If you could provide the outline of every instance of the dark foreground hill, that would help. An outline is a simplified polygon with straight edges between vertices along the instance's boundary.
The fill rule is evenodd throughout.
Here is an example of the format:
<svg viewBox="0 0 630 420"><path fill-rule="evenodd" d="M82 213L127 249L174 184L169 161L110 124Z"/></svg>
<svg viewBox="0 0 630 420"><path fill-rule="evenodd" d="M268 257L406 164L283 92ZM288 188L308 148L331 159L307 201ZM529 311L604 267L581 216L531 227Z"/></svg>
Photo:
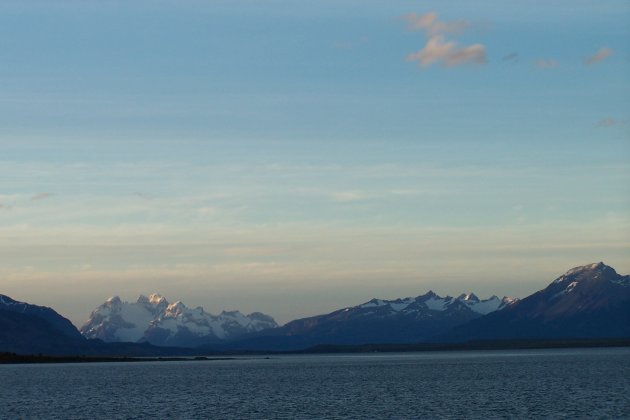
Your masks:
<svg viewBox="0 0 630 420"><path fill-rule="evenodd" d="M84 341L81 337L75 338L69 336L56 329L47 321L34 315L26 314L4 310L0 310L0 351L24 354L71 354L83 347Z"/></svg>

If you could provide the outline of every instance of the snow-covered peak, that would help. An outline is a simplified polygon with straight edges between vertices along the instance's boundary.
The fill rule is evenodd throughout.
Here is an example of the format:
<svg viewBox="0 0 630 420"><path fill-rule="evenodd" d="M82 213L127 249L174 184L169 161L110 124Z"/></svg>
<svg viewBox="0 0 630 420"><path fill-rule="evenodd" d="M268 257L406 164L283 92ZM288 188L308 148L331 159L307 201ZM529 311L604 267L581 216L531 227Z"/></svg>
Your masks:
<svg viewBox="0 0 630 420"><path fill-rule="evenodd" d="M489 298L484 300L481 300L475 296L476 299L459 299L471 309L476 312L484 315L501 309L508 305L515 303L516 299L508 297L501 299L495 295L494 295Z"/></svg>
<svg viewBox="0 0 630 420"><path fill-rule="evenodd" d="M165 308L169 306L169 302L162 296L156 293L154 293L149 295L149 297L141 294L137 299L136 303L147 306L151 307L160 308Z"/></svg>
<svg viewBox="0 0 630 420"><path fill-rule="evenodd" d="M189 312L188 308L180 301L177 301L167 306L166 311L166 316L170 316L174 317L185 314L185 313Z"/></svg>
<svg viewBox="0 0 630 420"><path fill-rule="evenodd" d="M470 302L479 302L480 300L473 292L466 294L462 294L457 298L460 300Z"/></svg>
<svg viewBox="0 0 630 420"><path fill-rule="evenodd" d="M519 301L519 299L517 298L505 296L501 299L504 304L504 306L508 306L513 304Z"/></svg>
<svg viewBox="0 0 630 420"><path fill-rule="evenodd" d="M435 311L441 312L450 309L462 309L461 304L475 312L481 314L486 314L501 309L517 300L517 299L506 297L502 299L494 295L488 299L482 300L473 293L466 293L459 295L456 299L450 296L442 297L431 291L415 298L406 297L393 300L373 299L357 307L358 308L380 308L385 307L391 312L400 312ZM353 309L346 307L346 311Z"/></svg>
<svg viewBox="0 0 630 420"><path fill-rule="evenodd" d="M587 265L575 267L569 270L564 274L556 279L554 282L557 283L561 282L570 277L576 277L580 275L589 274L595 274L600 273L606 270L612 270L614 273L614 269L613 269L602 262L588 264Z"/></svg>
<svg viewBox="0 0 630 420"><path fill-rule="evenodd" d="M168 301L164 297L157 293L154 293L150 294L148 299L150 304L157 305L164 304L168 305Z"/></svg>
<svg viewBox="0 0 630 420"><path fill-rule="evenodd" d="M452 298L446 299L447 298L442 298L433 293L428 299L424 300L423 304L430 310L435 311L442 311L446 310L450 303L452 303Z"/></svg>

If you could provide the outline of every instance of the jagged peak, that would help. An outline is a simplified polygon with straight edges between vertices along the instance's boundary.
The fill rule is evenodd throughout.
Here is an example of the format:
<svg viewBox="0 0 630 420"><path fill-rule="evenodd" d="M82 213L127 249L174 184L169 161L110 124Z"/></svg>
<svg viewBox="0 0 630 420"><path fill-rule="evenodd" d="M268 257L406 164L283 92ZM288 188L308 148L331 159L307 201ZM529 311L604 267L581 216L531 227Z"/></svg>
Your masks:
<svg viewBox="0 0 630 420"><path fill-rule="evenodd" d="M500 300L507 305L510 305L520 300L519 298L507 296L505 296Z"/></svg>
<svg viewBox="0 0 630 420"><path fill-rule="evenodd" d="M274 322L276 321L269 315L265 314L261 312L253 312L247 315L247 317L251 319L253 319L266 320L266 321L270 320Z"/></svg>
<svg viewBox="0 0 630 420"><path fill-rule="evenodd" d="M180 313L188 309L184 303L180 301L177 301L167 306L166 311L172 313Z"/></svg>
<svg viewBox="0 0 630 420"><path fill-rule="evenodd" d="M153 293L149 295L148 299L149 303L156 305L160 304L164 304L164 303L168 305L168 301L163 296L158 293Z"/></svg>
<svg viewBox="0 0 630 420"><path fill-rule="evenodd" d="M244 316L239 310L235 310L229 311L223 310L220 315L227 316Z"/></svg>
<svg viewBox="0 0 630 420"><path fill-rule="evenodd" d="M106 301L107 304L116 304L121 303L121 300L119 296L113 296L109 298Z"/></svg>
<svg viewBox="0 0 630 420"><path fill-rule="evenodd" d="M468 293L464 293L460 295L457 299L460 300L475 302L479 302L481 300L472 292Z"/></svg>
<svg viewBox="0 0 630 420"><path fill-rule="evenodd" d="M430 290L425 294L418 297L423 298L440 298L440 296L436 294L436 293L431 290Z"/></svg>

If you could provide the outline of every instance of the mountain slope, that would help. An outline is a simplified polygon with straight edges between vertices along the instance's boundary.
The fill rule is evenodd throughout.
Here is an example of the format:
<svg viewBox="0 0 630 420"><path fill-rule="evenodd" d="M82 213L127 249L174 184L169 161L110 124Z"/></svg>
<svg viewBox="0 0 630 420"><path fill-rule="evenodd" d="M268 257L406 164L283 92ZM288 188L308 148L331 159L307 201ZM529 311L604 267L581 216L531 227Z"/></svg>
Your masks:
<svg viewBox="0 0 630 420"><path fill-rule="evenodd" d="M512 304L514 300L509 298L500 299L495 296L486 300L479 300L474 294L462 295L457 298L448 296L444 298L430 292L419 297L391 300L373 299L361 305L341 309L328 314L295 320L281 327L252 334L246 338L227 345L228 348L246 350L295 350L321 344L407 343L422 341L488 313Z"/></svg>
<svg viewBox="0 0 630 420"><path fill-rule="evenodd" d="M527 297L502 311L493 313L456 328L451 332L439 337L445 341L459 341L499 339L596 338L613 338L630 337L630 276L618 275L614 269L601 262L574 268L556 279L546 288Z"/></svg>
<svg viewBox="0 0 630 420"><path fill-rule="evenodd" d="M21 354L46 354L50 355L65 354L77 354L81 353L76 349L82 349L85 344L85 339L79 335L79 338L71 337L53 326L45 319L31 314L0 309L0 352L11 352Z"/></svg>
<svg viewBox="0 0 630 420"><path fill-rule="evenodd" d="M78 339L82 339L83 338L74 325L68 320L49 307L34 305L14 300L8 296L0 294L0 310L30 315L45 321L56 330L71 338Z"/></svg>
<svg viewBox="0 0 630 420"><path fill-rule="evenodd" d="M81 328L81 333L88 338L97 338L107 342L148 342L152 344L163 346L193 347L205 344L230 340L245 334L271 328L277 327L276 322L269 316L259 313L244 315L238 311L224 312L218 315L213 315L204 311L201 307L190 309L181 302L170 303L163 297L157 294L153 294L148 297L141 295L135 303L122 302L119 297L112 297L92 312L89 319Z"/></svg>

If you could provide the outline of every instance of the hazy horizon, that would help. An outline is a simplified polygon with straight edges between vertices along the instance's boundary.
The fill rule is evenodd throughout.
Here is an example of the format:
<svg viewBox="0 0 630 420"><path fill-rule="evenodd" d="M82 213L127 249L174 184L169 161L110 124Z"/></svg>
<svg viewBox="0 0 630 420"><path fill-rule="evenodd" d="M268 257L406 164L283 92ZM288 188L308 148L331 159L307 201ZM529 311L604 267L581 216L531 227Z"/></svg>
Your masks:
<svg viewBox="0 0 630 420"><path fill-rule="evenodd" d="M128 301L155 292L214 313L233 309L265 312L281 323L378 298L390 299L427 293L528 296L572 267L603 261L622 274L630 273L630 8L628 1L537 1L509 4L497 0L437 2L316 1L184 1L91 2L26 0L0 3L0 210L0 292L19 300L50 306L79 326L94 308L115 294Z"/></svg>

